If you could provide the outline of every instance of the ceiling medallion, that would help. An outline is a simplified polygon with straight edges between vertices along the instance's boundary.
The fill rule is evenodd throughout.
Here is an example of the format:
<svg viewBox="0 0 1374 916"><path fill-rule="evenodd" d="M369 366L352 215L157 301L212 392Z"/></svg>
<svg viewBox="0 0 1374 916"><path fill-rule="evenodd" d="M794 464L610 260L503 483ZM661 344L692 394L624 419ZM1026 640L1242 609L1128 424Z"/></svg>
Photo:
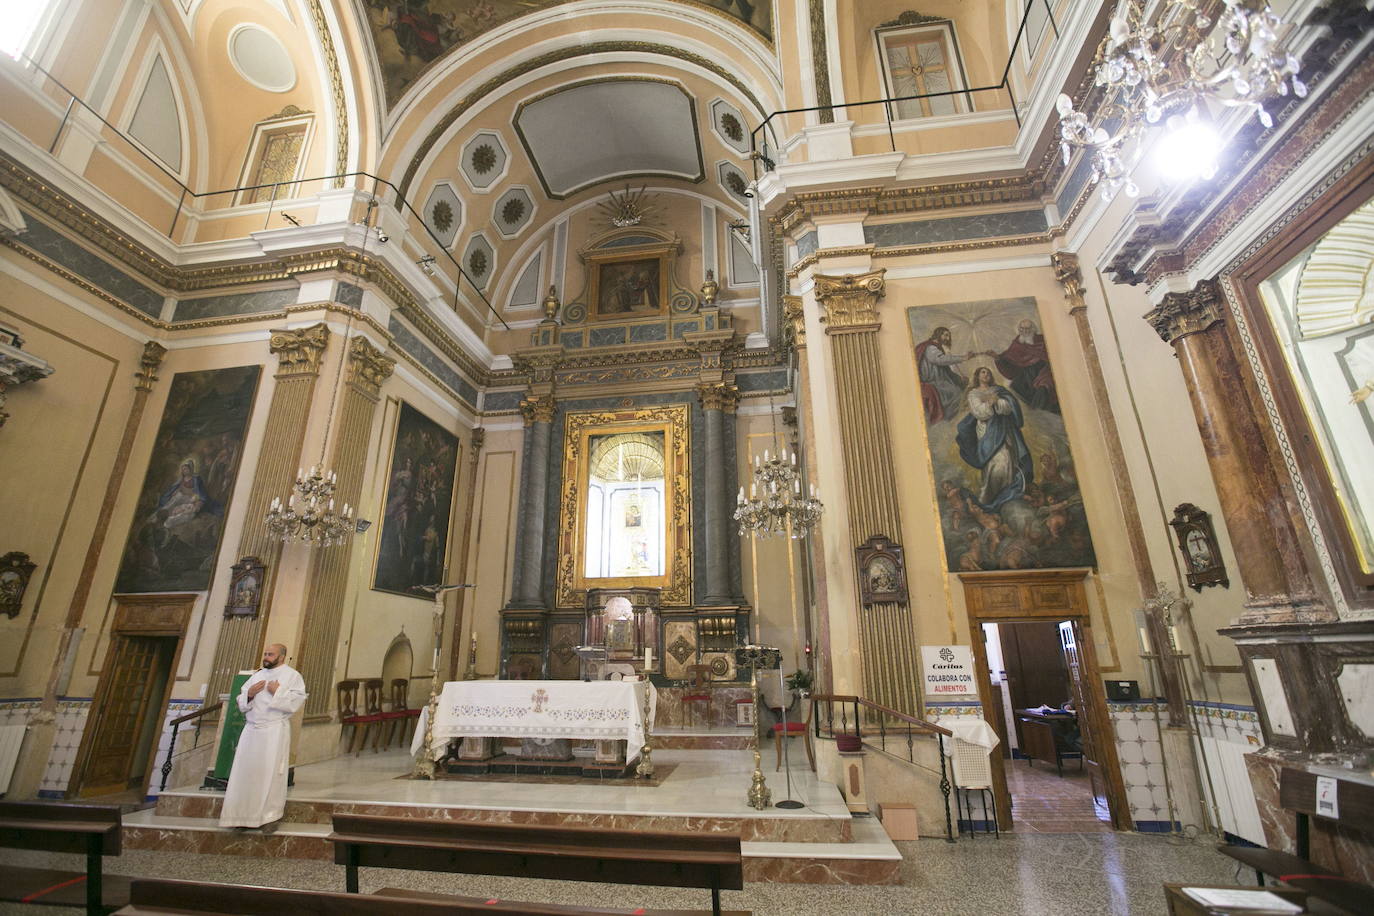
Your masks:
<svg viewBox="0 0 1374 916"><path fill-rule="evenodd" d="M639 225L656 209L652 204L658 195L646 195L646 185L633 192L627 183L623 192L610 191L607 200L598 203L597 208L612 227L622 229Z"/></svg>

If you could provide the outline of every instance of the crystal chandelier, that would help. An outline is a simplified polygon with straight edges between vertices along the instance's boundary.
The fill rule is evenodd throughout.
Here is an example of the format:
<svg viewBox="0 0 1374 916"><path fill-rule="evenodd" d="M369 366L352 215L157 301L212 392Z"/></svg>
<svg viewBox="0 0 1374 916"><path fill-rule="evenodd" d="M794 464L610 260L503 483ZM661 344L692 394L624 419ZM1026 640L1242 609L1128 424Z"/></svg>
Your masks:
<svg viewBox="0 0 1374 916"><path fill-rule="evenodd" d="M1129 174L1141 154L1139 140L1147 128L1163 120L1175 135L1204 128L1209 104L1254 111L1264 128L1274 124L1262 103L1276 96L1304 97L1308 89L1298 77L1298 60L1279 45L1276 31L1281 21L1264 0L1222 0L1222 13L1216 23L1198 7L1201 0L1170 0L1153 22L1146 22L1138 1L1121 0L1094 60L1095 85L1105 90L1105 101L1093 118L1075 108L1070 96L1061 94L1057 103L1061 152L1067 166L1074 149L1090 150L1094 183L1102 182L1102 195L1108 199L1121 187L1133 198L1139 191ZM1202 161L1196 170L1200 177L1210 178L1215 171L1215 161ZM1198 158L1198 145L1184 151Z"/></svg>
<svg viewBox="0 0 1374 916"><path fill-rule="evenodd" d="M312 465L308 473L299 468L292 492L284 503L280 497L274 498L264 518L264 525L269 534L285 542L297 542L310 547L327 547L342 544L349 540L355 529L354 509L345 501L340 512L336 513L334 496L338 473L321 469L328 443L351 332L352 315L350 311L340 351L340 357L321 447L321 465Z"/></svg>
<svg viewBox="0 0 1374 916"><path fill-rule="evenodd" d="M749 487L749 499L745 495L745 488L741 486L733 518L738 522L740 535L752 534L756 537L766 538L776 535L789 535L793 538L805 538L818 522L824 508L814 484L809 485L808 493L803 493L801 480L797 473L796 454L785 452L773 454L766 450L762 458L755 456L752 481Z"/></svg>

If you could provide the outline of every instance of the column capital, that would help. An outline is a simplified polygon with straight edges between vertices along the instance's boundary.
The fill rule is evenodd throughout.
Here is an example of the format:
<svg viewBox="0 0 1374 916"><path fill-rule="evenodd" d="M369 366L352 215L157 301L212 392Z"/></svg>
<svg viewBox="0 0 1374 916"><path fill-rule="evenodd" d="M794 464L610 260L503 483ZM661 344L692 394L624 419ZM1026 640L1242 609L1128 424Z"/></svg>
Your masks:
<svg viewBox="0 0 1374 916"><path fill-rule="evenodd" d="M528 397L520 402L519 408L524 419L524 424L527 428L535 423L552 423L556 412L556 402L552 394Z"/></svg>
<svg viewBox="0 0 1374 916"><path fill-rule="evenodd" d="M395 360L386 356L364 337L355 337L349 345L348 362L348 383L360 391L374 398L379 397L382 384L390 377L396 364Z"/></svg>
<svg viewBox="0 0 1374 916"><path fill-rule="evenodd" d="M486 430L481 427L476 427L471 431L470 440L472 455L474 461L484 446Z"/></svg>
<svg viewBox="0 0 1374 916"><path fill-rule="evenodd" d="M813 274L815 296L824 310L822 321L827 324L826 334L834 333L878 330L881 325L876 310L877 302L885 293L885 268L860 274L835 275Z"/></svg>
<svg viewBox="0 0 1374 916"><path fill-rule="evenodd" d="M697 386L696 390L704 410L720 410L730 413L734 413L741 393L736 386L726 383L704 383Z"/></svg>
<svg viewBox="0 0 1374 916"><path fill-rule="evenodd" d="M140 356L140 368L135 373L135 390L150 391L153 385L158 379L158 370L167 351L165 347L155 341L150 340L145 342L143 350Z"/></svg>
<svg viewBox="0 0 1374 916"><path fill-rule="evenodd" d="M1051 254L1051 265L1056 278L1063 288L1066 301L1068 302L1070 315L1086 308L1082 275L1078 256L1073 252L1061 251Z"/></svg>
<svg viewBox="0 0 1374 916"><path fill-rule="evenodd" d="M287 329L275 329L270 332L269 351L278 356L279 362L276 378L305 375L318 375L330 334L328 327L322 322L305 328Z"/></svg>
<svg viewBox="0 0 1374 916"><path fill-rule="evenodd" d="M801 296L785 295L783 299L783 316L784 322L783 329L785 338L790 341L793 347L798 350L805 350L806 342L803 305Z"/></svg>
<svg viewBox="0 0 1374 916"><path fill-rule="evenodd" d="M1202 332L1223 321L1225 317L1225 308L1219 288L1215 280L1202 280L1193 289L1186 292L1166 294L1160 304L1143 316L1165 342L1173 344L1185 336Z"/></svg>

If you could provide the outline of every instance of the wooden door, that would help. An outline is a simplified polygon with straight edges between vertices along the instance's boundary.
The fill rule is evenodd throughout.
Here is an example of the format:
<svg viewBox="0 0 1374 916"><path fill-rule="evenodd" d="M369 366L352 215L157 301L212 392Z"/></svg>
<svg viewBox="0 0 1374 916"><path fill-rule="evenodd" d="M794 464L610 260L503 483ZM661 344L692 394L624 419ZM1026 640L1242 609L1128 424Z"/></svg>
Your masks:
<svg viewBox="0 0 1374 916"><path fill-rule="evenodd" d="M92 730L90 759L78 794L83 797L121 792L129 787L134 761L138 754L140 742L147 733L146 720L161 696L154 697L154 688L159 685L159 665L170 661L170 653L165 651L166 638L160 637L118 635L113 637L106 663L110 674L104 699L98 713L92 708L97 720L87 726Z"/></svg>
<svg viewBox="0 0 1374 916"><path fill-rule="evenodd" d="M1010 623L1002 622L999 627L1010 701L1014 710L1037 707L1043 705L1058 706L1070 697L1064 652L1061 647L1058 625L1048 620ZM1012 720L1017 731L1018 744L1022 743L1020 718L1013 713Z"/></svg>
<svg viewBox="0 0 1374 916"><path fill-rule="evenodd" d="M1107 786L1102 769L1102 741L1111 737L1096 734L1096 724L1093 716L1089 714L1091 699L1084 676L1084 662L1080 655L1077 628L1074 621L1064 621L1058 625L1060 641L1067 666L1074 708L1077 712L1083 757L1083 765L1089 776L1094 802L1104 810L1108 808Z"/></svg>

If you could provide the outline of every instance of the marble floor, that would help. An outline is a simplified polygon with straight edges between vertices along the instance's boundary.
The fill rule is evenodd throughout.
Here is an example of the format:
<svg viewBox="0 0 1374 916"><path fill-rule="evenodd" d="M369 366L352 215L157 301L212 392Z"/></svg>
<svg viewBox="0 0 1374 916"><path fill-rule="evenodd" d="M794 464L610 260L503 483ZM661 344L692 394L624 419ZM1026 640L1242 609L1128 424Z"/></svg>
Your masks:
<svg viewBox="0 0 1374 916"><path fill-rule="evenodd" d="M724 892L722 902L728 909L750 909L759 916L937 914L944 916L998 916L1005 914L1081 916L1153 916L1167 913L1160 884L1169 881L1215 884L1248 883L1237 879L1237 863L1218 854L1209 838L1192 841L1142 834L1017 834L950 844L934 839L896 844L903 855L902 886L851 886L748 883L742 892ZM595 900L625 906L699 908L710 903L702 892L688 889L649 888L362 869L361 888L365 893L387 885L448 893L567 903ZM105 863L110 873L321 890L343 890L343 869L323 861L129 850ZM34 867L82 868L81 857L20 850L0 850L1 860ZM0 915L33 913L32 908L0 904Z"/></svg>

